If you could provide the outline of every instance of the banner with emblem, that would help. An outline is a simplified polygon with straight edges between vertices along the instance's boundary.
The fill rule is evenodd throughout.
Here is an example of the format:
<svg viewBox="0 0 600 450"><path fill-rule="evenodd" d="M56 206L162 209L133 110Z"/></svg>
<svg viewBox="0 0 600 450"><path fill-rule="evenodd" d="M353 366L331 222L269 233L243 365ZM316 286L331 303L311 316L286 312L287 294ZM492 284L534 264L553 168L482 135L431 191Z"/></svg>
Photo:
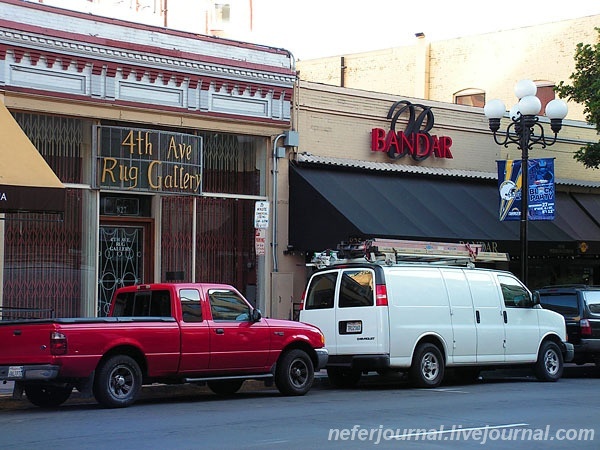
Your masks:
<svg viewBox="0 0 600 450"><path fill-rule="evenodd" d="M528 220L554 220L555 214L554 158L528 159L528 186L526 190L528 194ZM499 200L499 221L520 220L521 210L522 181L521 160L497 160L498 174Z"/></svg>

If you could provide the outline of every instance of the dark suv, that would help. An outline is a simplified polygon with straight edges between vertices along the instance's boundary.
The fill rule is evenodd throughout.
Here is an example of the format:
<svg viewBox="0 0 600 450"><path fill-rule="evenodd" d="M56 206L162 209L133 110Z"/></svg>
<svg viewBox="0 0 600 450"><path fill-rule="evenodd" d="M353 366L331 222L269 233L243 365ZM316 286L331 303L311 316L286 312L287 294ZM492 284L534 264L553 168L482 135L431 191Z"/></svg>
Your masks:
<svg viewBox="0 0 600 450"><path fill-rule="evenodd" d="M560 286L548 286L538 290L542 307L559 313L564 316L567 328L568 340L575 347L575 354L574 363L581 364L593 362L600 367L600 286L574 285L562 285Z"/></svg>

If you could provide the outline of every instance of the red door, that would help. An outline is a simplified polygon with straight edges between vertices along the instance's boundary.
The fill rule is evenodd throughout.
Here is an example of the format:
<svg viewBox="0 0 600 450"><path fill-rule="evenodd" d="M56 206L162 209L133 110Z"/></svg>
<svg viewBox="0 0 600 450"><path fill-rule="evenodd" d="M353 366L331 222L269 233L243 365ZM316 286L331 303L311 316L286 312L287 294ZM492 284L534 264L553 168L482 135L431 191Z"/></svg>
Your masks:
<svg viewBox="0 0 600 450"><path fill-rule="evenodd" d="M208 322L210 329L210 371L229 370L238 370L256 369L260 371L268 370L270 345L271 338L269 328L265 321L251 322L250 317L250 306L234 291L223 289L209 289L208 294L212 317Z"/></svg>

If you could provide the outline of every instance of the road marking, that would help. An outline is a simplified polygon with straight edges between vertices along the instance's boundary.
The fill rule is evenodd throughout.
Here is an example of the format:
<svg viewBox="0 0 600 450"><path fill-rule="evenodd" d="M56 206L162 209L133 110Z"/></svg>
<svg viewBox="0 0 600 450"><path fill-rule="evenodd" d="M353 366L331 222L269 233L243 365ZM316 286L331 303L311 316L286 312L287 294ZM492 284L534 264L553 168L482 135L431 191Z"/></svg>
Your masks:
<svg viewBox="0 0 600 450"><path fill-rule="evenodd" d="M449 388L430 388L432 389L427 389L424 391L448 392L451 393L470 393L467 391Z"/></svg>
<svg viewBox="0 0 600 450"><path fill-rule="evenodd" d="M403 439L424 436L442 435L451 433L464 435L464 432L471 433L478 430L493 429L515 428L528 426L530 424L524 423L513 423L515 424L495 425L488 425L480 427L462 428L456 428L456 427L445 430L433 431L435 430L429 430L421 432L411 433L396 435L391 438L395 439Z"/></svg>

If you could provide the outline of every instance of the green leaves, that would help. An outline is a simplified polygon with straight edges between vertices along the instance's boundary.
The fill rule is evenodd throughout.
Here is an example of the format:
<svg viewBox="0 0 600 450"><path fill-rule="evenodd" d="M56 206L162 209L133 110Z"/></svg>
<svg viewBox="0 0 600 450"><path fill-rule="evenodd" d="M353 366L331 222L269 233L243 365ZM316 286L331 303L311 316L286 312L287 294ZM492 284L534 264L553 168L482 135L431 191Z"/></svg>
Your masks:
<svg viewBox="0 0 600 450"><path fill-rule="evenodd" d="M579 43L576 48L575 59L575 72L570 75L571 86L561 80L555 90L560 97L575 101L584 105L584 114L587 122L596 126L596 130L600 133L600 28L595 28L598 32L599 37L598 42L594 45ZM586 145L575 152L574 158L586 167L595 169L600 168L600 142Z"/></svg>

